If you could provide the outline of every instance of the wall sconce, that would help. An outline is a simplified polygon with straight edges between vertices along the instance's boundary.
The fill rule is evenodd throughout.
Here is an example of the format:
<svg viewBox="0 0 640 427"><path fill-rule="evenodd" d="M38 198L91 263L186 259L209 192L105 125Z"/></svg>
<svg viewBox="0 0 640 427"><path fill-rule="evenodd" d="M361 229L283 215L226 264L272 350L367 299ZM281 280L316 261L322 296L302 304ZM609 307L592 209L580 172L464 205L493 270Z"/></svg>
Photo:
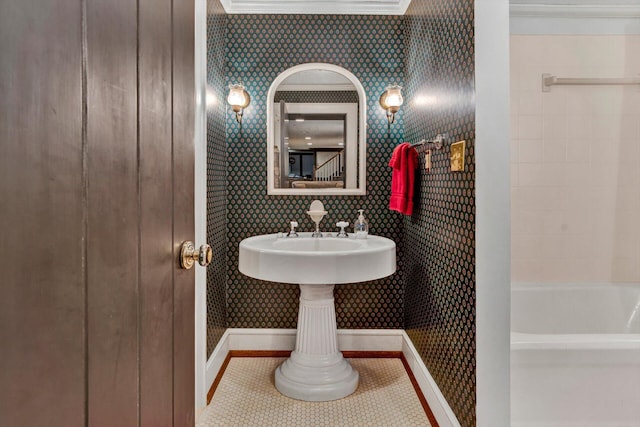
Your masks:
<svg viewBox="0 0 640 427"><path fill-rule="evenodd" d="M397 85L392 85L387 87L385 91L380 97L379 102L383 109L385 109L389 125L395 122L395 115L398 111L403 102L403 98L401 93L402 87Z"/></svg>
<svg viewBox="0 0 640 427"><path fill-rule="evenodd" d="M230 85L230 89L227 101L235 113L237 122L242 126L243 109L247 107L250 103L250 96L242 84L233 84L235 85Z"/></svg>

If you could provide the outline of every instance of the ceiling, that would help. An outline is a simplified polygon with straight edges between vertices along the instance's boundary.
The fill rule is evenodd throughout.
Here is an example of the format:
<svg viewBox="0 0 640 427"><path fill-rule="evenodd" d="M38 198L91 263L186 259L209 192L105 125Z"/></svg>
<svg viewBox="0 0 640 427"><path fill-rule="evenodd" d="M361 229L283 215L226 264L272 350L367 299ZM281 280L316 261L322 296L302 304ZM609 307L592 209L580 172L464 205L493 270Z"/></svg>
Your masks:
<svg viewBox="0 0 640 427"><path fill-rule="evenodd" d="M344 120L315 120L305 119L305 122L291 121L288 122L288 149L307 150L322 148L330 148L336 150L341 150L344 146Z"/></svg>
<svg viewBox="0 0 640 427"><path fill-rule="evenodd" d="M409 5L412 0L220 0L227 14L343 14L366 15L404 15ZM517 6L523 5L532 6L542 5L547 6L611 7L624 6L640 6L640 0L509 0L510 4Z"/></svg>

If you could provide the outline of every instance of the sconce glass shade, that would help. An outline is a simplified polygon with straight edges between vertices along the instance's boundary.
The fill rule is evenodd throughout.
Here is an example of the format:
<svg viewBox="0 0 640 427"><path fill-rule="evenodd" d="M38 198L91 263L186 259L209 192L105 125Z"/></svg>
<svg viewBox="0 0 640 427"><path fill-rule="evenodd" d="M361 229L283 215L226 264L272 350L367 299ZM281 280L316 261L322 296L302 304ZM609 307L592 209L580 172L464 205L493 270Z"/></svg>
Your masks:
<svg viewBox="0 0 640 427"><path fill-rule="evenodd" d="M233 110L236 114L236 119L241 125L243 112L242 110L247 107L250 103L250 96L242 84L233 84L235 85L230 85L230 89L227 101Z"/></svg>
<svg viewBox="0 0 640 427"><path fill-rule="evenodd" d="M403 103L403 98L401 93L402 87L397 85L391 85L386 88L385 92L381 95L379 100L380 104L387 112L387 117L390 125L395 121L395 113L397 113L400 107Z"/></svg>

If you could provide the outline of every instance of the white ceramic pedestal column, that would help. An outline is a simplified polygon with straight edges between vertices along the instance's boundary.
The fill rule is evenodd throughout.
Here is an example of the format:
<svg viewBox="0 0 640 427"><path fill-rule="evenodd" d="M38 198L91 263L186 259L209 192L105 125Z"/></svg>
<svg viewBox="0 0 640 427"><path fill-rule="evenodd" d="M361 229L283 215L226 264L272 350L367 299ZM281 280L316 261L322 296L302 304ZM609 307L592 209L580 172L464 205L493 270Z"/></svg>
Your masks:
<svg viewBox="0 0 640 427"><path fill-rule="evenodd" d="M339 399L347 396L354 392L358 385L359 375L344 358L337 346L337 334L335 308L333 295L334 285L301 285L301 290L295 350L291 354L290 358L277 368L275 374L275 386L282 394L295 399L307 401L326 401Z"/></svg>

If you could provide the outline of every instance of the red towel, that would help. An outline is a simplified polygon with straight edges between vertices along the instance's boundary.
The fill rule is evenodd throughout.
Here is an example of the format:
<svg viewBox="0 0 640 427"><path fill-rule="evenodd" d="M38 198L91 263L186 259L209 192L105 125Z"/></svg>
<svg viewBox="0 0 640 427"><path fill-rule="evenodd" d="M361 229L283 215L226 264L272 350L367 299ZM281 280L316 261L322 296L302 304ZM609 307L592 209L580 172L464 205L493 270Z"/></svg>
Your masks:
<svg viewBox="0 0 640 427"><path fill-rule="evenodd" d="M392 186L389 206L391 210L397 211L406 215L411 215L413 211L413 204L415 177L415 172L418 162L418 155L416 150L408 143L403 143L396 147L389 162L389 166L393 168L392 175Z"/></svg>

